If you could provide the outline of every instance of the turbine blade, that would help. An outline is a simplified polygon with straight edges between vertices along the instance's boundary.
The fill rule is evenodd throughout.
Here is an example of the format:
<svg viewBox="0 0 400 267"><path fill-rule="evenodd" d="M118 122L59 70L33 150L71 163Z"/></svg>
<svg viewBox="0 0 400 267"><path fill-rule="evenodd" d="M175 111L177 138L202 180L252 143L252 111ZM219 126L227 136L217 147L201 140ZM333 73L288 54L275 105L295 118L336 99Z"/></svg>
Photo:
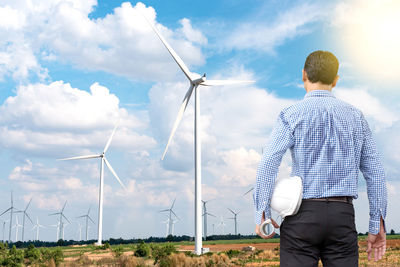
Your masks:
<svg viewBox="0 0 400 267"><path fill-rule="evenodd" d="M11 207L9 208L1 214L0 215L1 216L11 210L12 208Z"/></svg>
<svg viewBox="0 0 400 267"><path fill-rule="evenodd" d="M175 212L171 210L171 211L176 217L176 218L180 219L175 213Z"/></svg>
<svg viewBox="0 0 400 267"><path fill-rule="evenodd" d="M246 84L253 83L256 81L248 80L207 80L199 84L205 86L218 86L229 85Z"/></svg>
<svg viewBox="0 0 400 267"><path fill-rule="evenodd" d="M86 216L88 215L84 215L76 217L77 218L87 217Z"/></svg>
<svg viewBox="0 0 400 267"><path fill-rule="evenodd" d="M34 224L32 220L28 214L28 213L25 212L26 215L29 220L32 224L33 225Z"/></svg>
<svg viewBox="0 0 400 267"><path fill-rule="evenodd" d="M87 215L89 215L91 208L90 206L87 213Z"/></svg>
<svg viewBox="0 0 400 267"><path fill-rule="evenodd" d="M174 206L176 199L177 198L175 198L170 209L172 210Z"/></svg>
<svg viewBox="0 0 400 267"><path fill-rule="evenodd" d="M193 81L194 78L192 74L189 69L183 61L179 56L173 49L169 44L158 31L148 20L143 14L142 15L150 26L167 49L170 54L183 72L187 78L191 81Z"/></svg>
<svg viewBox="0 0 400 267"><path fill-rule="evenodd" d="M253 190L254 190L254 187L252 188L245 193L244 195L246 195Z"/></svg>
<svg viewBox="0 0 400 267"><path fill-rule="evenodd" d="M227 208L231 213L235 214L235 212L229 208Z"/></svg>
<svg viewBox="0 0 400 267"><path fill-rule="evenodd" d="M104 156L103 159L107 166L114 176L118 181L123 188L126 189L125 185L122 182L112 167L108 161Z"/></svg>
<svg viewBox="0 0 400 267"><path fill-rule="evenodd" d="M176 119L173 126L169 139L162 156L162 160L163 160L170 144L177 128L183 116L185 110L192 94L194 87L195 86L191 84L183 100Z"/></svg>
<svg viewBox="0 0 400 267"><path fill-rule="evenodd" d="M109 138L104 148L103 153L107 153L105 152L107 151L109 147L113 137L117 128L119 124L119 121L115 126L110 137Z"/></svg>
<svg viewBox="0 0 400 267"><path fill-rule="evenodd" d="M62 214L62 218L63 216L67 221L69 224L71 223L68 219L64 214Z"/></svg>
<svg viewBox="0 0 400 267"><path fill-rule="evenodd" d="M55 215L59 215L61 213L59 212L55 213L49 214L49 216Z"/></svg>
<svg viewBox="0 0 400 267"><path fill-rule="evenodd" d="M210 213L207 213L207 215L214 217L218 217Z"/></svg>
<svg viewBox="0 0 400 267"><path fill-rule="evenodd" d="M61 214L63 212L67 203L67 201L65 201L65 203L61 211Z"/></svg>
<svg viewBox="0 0 400 267"><path fill-rule="evenodd" d="M169 211L169 209L165 209L165 210L158 211L160 212L164 212Z"/></svg>
<svg viewBox="0 0 400 267"><path fill-rule="evenodd" d="M58 159L56 159L60 161L65 160L69 160L84 159L88 159L97 158L101 156L99 155L88 155L86 156L81 156L66 158Z"/></svg>
<svg viewBox="0 0 400 267"><path fill-rule="evenodd" d="M88 216L89 219L94 225L95 223L90 216Z"/></svg>

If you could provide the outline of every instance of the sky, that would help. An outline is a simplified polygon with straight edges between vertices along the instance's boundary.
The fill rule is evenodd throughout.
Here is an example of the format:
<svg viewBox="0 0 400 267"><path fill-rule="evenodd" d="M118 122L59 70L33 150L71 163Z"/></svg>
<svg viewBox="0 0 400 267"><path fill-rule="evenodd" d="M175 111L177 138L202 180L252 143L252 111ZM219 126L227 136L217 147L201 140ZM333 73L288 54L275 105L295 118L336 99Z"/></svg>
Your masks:
<svg viewBox="0 0 400 267"><path fill-rule="evenodd" d="M85 214L91 208L90 215L96 224L90 224L89 239L97 238L97 225L100 160L56 161L61 158L101 153L115 125L119 124L107 153L108 160L127 188L123 189L106 167L105 176L103 238L145 238L151 236L166 236L166 214L158 212L169 207L176 198L174 211L180 217L174 228L174 234L194 236L194 211L193 98L190 103L163 162L161 156L189 83L141 14L154 24L192 71L214 79L256 80L254 84L201 88L202 184L203 200L208 200L207 211L217 217L208 217L208 234L234 233L233 217L228 208L238 212L238 231L242 234L254 234L252 194L243 195L254 185L257 165L280 110L302 99L305 93L301 78L301 71L308 54L316 50L329 50L338 57L340 79L333 91L336 97L352 104L363 112L369 123L380 152L387 177L389 203L386 224L388 230L400 231L400 216L394 205L400 201L400 135L400 93L398 86L400 79L400 16L400 5L398 1L351 0L347 1L227 1L144 1L15 0L0 2L0 192L0 213L9 208L12 190L16 209L23 210L32 198L28 212L33 221L46 226L40 230L40 240L55 241L57 217L48 215L60 211L66 200L65 214L72 223L65 228L65 239L79 239L78 225L85 221L76 217ZM355 202L357 231L368 232L368 203L364 177L359 177L359 197ZM285 155L279 174L280 178L290 174L290 158ZM26 221L25 240L36 238L32 223ZM1 225L9 216L4 214L0 219ZM218 227L222 217L226 228ZM8 236L8 222L4 235ZM15 239L15 227L11 233Z"/></svg>

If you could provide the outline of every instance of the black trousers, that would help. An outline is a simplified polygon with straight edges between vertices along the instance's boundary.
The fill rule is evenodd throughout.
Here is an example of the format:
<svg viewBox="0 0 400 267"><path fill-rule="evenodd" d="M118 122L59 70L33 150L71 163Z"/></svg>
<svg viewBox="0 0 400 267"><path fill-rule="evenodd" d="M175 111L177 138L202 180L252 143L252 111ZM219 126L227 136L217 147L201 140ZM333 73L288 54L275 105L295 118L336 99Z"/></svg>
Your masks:
<svg viewBox="0 0 400 267"><path fill-rule="evenodd" d="M301 207L296 215L286 217L281 226L280 233L280 259L281 267L317 267L320 258L324 267L358 267L358 249L357 232L355 227L354 208L352 204L341 202L328 202L308 200L303 200Z"/></svg>

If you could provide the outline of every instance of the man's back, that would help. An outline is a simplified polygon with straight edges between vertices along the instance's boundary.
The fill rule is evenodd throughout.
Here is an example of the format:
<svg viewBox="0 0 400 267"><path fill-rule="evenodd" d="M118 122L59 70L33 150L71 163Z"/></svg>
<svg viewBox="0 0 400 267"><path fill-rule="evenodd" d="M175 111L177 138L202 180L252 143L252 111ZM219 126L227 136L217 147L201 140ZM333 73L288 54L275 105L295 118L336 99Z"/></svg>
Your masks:
<svg viewBox="0 0 400 267"><path fill-rule="evenodd" d="M292 173L303 178L303 185L304 187L303 198L319 198L329 196L348 196L357 197L357 184L363 140L363 118L361 112L347 103L337 99L328 91L319 90L308 93L303 100L283 110L282 115L292 130L294 141L292 148Z"/></svg>

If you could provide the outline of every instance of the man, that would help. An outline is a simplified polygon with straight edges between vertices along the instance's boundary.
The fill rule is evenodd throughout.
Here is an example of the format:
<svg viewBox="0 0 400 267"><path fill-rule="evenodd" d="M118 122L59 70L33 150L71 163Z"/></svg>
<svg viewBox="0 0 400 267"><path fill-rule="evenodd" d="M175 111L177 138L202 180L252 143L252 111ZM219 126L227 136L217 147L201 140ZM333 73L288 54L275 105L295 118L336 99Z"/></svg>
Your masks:
<svg viewBox="0 0 400 267"><path fill-rule="evenodd" d="M335 98L331 92L338 80L338 61L332 53L324 51L315 51L307 57L302 74L306 94L303 100L281 111L258 168L254 197L256 233L264 238L270 238L274 235L264 236L260 233L260 224L266 219L271 219L270 203L276 177L284 153L290 148L292 159L292 175L301 177L303 182L303 199L298 213L285 218L280 228L280 254L281 266L317 266L320 259L324 266L358 266L358 246L352 201L357 198L357 189L359 169L366 180L370 209L368 244L367 253L370 260L373 252L376 260L381 259L385 252L386 244L386 236L384 222L386 216L387 196L384 171L369 127L361 112L351 105ZM275 227L279 226L273 221Z"/></svg>

